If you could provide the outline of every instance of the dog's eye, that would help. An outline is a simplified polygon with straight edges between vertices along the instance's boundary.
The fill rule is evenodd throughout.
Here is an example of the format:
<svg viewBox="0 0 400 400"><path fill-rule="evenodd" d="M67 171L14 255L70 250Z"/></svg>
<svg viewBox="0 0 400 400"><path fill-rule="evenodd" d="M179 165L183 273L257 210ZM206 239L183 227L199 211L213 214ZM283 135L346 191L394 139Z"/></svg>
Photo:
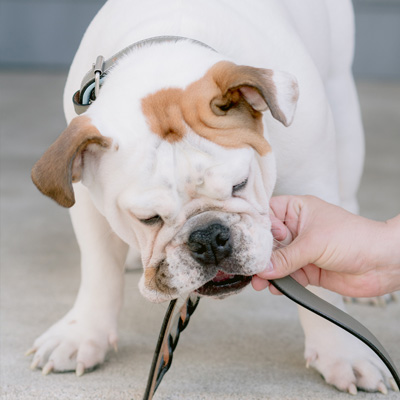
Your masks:
<svg viewBox="0 0 400 400"><path fill-rule="evenodd" d="M157 224L162 221L162 219L159 215L155 215L155 216L145 219L140 219L140 222L147 225L153 225Z"/></svg>
<svg viewBox="0 0 400 400"><path fill-rule="evenodd" d="M233 186L232 191L233 194L241 190L247 185L248 180L247 177L244 181L238 184Z"/></svg>

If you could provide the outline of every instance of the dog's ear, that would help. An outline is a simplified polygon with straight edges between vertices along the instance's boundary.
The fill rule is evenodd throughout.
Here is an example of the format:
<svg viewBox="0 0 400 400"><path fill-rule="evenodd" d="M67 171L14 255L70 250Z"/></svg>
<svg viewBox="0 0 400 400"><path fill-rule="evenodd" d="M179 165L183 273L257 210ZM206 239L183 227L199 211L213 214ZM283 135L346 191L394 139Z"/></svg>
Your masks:
<svg viewBox="0 0 400 400"><path fill-rule="evenodd" d="M214 65L213 78L221 91L221 95L214 98L211 102L211 108L216 115L225 115L229 110L242 106L243 98L254 112L261 112L270 109L272 116L286 126L289 126L293 120L299 94L297 81L295 77L290 74L285 72L239 65L229 62L224 61Z"/></svg>
<svg viewBox="0 0 400 400"><path fill-rule="evenodd" d="M83 164L83 154L87 149L90 144L90 151L96 152L110 147L112 142L111 138L102 136L98 130L87 116L80 116L73 119L67 128L49 148L35 165L32 170L31 176L34 183L41 192L53 199L59 204L64 207L70 207L74 205L75 199L72 183L80 181Z"/></svg>

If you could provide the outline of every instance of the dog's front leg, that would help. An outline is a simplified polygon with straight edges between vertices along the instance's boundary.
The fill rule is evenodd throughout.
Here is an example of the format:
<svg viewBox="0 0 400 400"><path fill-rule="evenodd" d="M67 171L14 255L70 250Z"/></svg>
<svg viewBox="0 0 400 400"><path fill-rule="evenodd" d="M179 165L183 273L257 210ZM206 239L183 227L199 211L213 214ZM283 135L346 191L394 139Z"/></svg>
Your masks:
<svg viewBox="0 0 400 400"><path fill-rule="evenodd" d="M63 371L76 370L77 375L82 375L85 370L93 367L103 362L108 349L112 346L116 349L117 339L117 318L122 305L123 289L124 267L128 246L113 233L108 223L92 204L86 189L80 183L74 186L78 203L71 209L71 215L74 228L81 251L81 264L82 272L80 289L74 305L70 311L36 340L32 351L35 351L32 368L41 367L44 374L54 371Z"/></svg>

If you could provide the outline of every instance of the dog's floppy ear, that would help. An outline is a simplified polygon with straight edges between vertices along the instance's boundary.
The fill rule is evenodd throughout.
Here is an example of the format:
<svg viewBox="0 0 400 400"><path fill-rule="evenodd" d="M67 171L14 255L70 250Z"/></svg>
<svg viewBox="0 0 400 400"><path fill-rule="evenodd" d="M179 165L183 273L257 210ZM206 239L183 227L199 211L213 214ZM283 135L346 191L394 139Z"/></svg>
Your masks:
<svg viewBox="0 0 400 400"><path fill-rule="evenodd" d="M64 207L70 207L74 205L75 199L72 183L80 180L83 166L83 154L89 145L93 145L90 150L96 151L110 147L112 142L111 138L102 136L98 130L87 116L80 116L73 119L67 128L49 148L35 165L32 170L31 176L34 183L42 193L53 199L59 204Z"/></svg>
<svg viewBox="0 0 400 400"><path fill-rule="evenodd" d="M213 78L223 94L214 98L211 102L211 107L214 113L221 116L231 108L238 104L239 99L244 99L251 107L255 112L260 112L270 109L272 116L286 126L289 126L293 120L299 94L297 81L295 77L290 74L285 72L239 65L229 62L224 61L214 65Z"/></svg>

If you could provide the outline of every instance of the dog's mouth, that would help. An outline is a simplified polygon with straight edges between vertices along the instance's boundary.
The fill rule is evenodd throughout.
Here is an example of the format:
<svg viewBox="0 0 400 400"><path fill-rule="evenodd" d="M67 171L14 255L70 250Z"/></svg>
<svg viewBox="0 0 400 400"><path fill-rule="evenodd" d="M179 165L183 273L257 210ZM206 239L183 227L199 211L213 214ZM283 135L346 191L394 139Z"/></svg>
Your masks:
<svg viewBox="0 0 400 400"><path fill-rule="evenodd" d="M238 291L242 289L250 283L252 276L248 276L231 274L226 273L223 271L219 270L214 278L206 283L195 291L197 293L204 296L214 296L216 297L225 296Z"/></svg>

